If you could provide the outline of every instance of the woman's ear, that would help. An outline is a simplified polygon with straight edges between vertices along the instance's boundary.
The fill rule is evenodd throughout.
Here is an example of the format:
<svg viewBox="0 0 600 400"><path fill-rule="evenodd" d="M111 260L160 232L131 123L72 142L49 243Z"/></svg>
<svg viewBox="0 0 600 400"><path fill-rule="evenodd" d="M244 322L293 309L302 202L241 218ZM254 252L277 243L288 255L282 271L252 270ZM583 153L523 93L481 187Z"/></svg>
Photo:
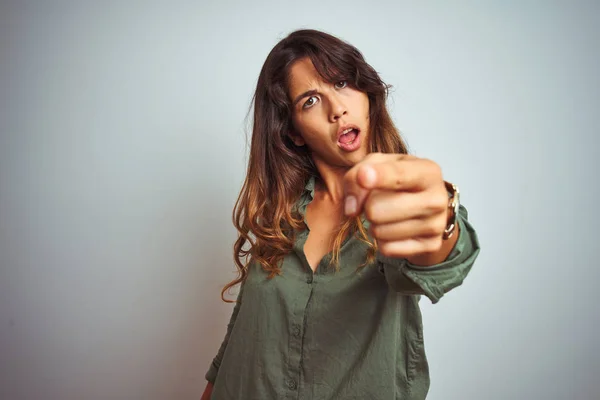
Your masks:
<svg viewBox="0 0 600 400"><path fill-rule="evenodd" d="M305 145L305 142L301 135L295 132L289 132L288 135L292 141L296 146L300 147Z"/></svg>

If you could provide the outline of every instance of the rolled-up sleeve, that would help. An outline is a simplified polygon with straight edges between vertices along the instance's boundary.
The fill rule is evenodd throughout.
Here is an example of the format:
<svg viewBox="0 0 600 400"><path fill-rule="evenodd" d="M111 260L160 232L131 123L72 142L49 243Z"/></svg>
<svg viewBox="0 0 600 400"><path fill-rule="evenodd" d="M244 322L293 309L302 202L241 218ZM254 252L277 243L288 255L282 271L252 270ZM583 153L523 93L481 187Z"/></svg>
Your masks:
<svg viewBox="0 0 600 400"><path fill-rule="evenodd" d="M427 296L434 304L438 302L444 294L461 284L471 269L480 251L479 241L476 232L469 222L467 209L461 204L457 221L459 225L459 237L452 251L444 262L430 266L421 266L413 265L403 258L386 257L378 253L377 260L381 272L385 274L386 279L391 289L406 294L421 294Z"/></svg>
<svg viewBox="0 0 600 400"><path fill-rule="evenodd" d="M226 334L222 342L217 354L214 358L205 376L206 380L214 384L217 377L219 368L221 364L225 350L229 341L230 336L236 321L239 310L241 306L242 297L244 285L242 283L237 299L236 303L234 307L231 315L230 320L227 326Z"/></svg>

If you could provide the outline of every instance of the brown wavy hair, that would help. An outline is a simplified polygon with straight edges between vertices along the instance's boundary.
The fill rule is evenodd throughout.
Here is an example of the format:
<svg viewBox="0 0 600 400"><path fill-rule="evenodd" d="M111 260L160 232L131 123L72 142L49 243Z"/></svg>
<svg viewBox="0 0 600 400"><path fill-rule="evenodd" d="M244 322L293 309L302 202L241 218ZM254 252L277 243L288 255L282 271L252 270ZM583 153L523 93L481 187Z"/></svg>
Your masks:
<svg viewBox="0 0 600 400"><path fill-rule="evenodd" d="M369 101L370 138L369 152L396 153L407 154L407 149L387 110L386 103L390 87L383 82L376 71L366 62L362 54L353 46L332 35L317 30L296 30L276 44L268 55L260 73L252 103L253 108L252 131L246 177L233 211L233 222L239 234L234 246L234 258L239 276L224 287L221 294L223 301L231 302L224 297L226 291L245 280L251 263L258 262L268 274L269 279L281 273L281 261L292 250L296 232L306 228L303 218L294 207L302 193L308 179L312 176L319 176L307 146L295 146L288 134L294 131L292 120L292 106L288 91L289 69L298 60L308 57L324 80L331 83L342 81L367 94ZM330 265L338 267L340 247L348 234L354 234L369 245L365 265L373 260L377 247L375 241L370 241L360 217L353 217L343 221L339 231L332 243L333 250Z"/></svg>

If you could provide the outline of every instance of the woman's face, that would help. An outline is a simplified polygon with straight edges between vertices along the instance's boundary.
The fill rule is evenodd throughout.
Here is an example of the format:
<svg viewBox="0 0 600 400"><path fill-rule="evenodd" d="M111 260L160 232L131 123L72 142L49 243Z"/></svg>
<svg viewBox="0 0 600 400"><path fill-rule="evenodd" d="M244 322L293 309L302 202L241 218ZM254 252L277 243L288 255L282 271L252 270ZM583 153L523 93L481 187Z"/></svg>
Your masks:
<svg viewBox="0 0 600 400"><path fill-rule="evenodd" d="M332 84L324 81L317 71L309 58L302 58L291 66L288 94L292 102L294 131L289 134L297 146L307 145L315 163L324 163L333 167L348 168L362 160L368 154L369 132L369 101L366 94L351 87L344 81Z"/></svg>

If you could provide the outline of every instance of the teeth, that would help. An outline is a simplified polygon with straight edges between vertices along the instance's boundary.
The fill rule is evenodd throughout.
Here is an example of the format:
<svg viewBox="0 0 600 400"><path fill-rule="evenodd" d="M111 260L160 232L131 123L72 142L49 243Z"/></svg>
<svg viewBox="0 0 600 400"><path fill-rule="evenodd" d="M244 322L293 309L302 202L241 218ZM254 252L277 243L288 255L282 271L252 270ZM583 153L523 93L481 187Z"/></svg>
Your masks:
<svg viewBox="0 0 600 400"><path fill-rule="evenodd" d="M346 134L353 130L353 128L349 128L345 130L344 130L342 134Z"/></svg>

